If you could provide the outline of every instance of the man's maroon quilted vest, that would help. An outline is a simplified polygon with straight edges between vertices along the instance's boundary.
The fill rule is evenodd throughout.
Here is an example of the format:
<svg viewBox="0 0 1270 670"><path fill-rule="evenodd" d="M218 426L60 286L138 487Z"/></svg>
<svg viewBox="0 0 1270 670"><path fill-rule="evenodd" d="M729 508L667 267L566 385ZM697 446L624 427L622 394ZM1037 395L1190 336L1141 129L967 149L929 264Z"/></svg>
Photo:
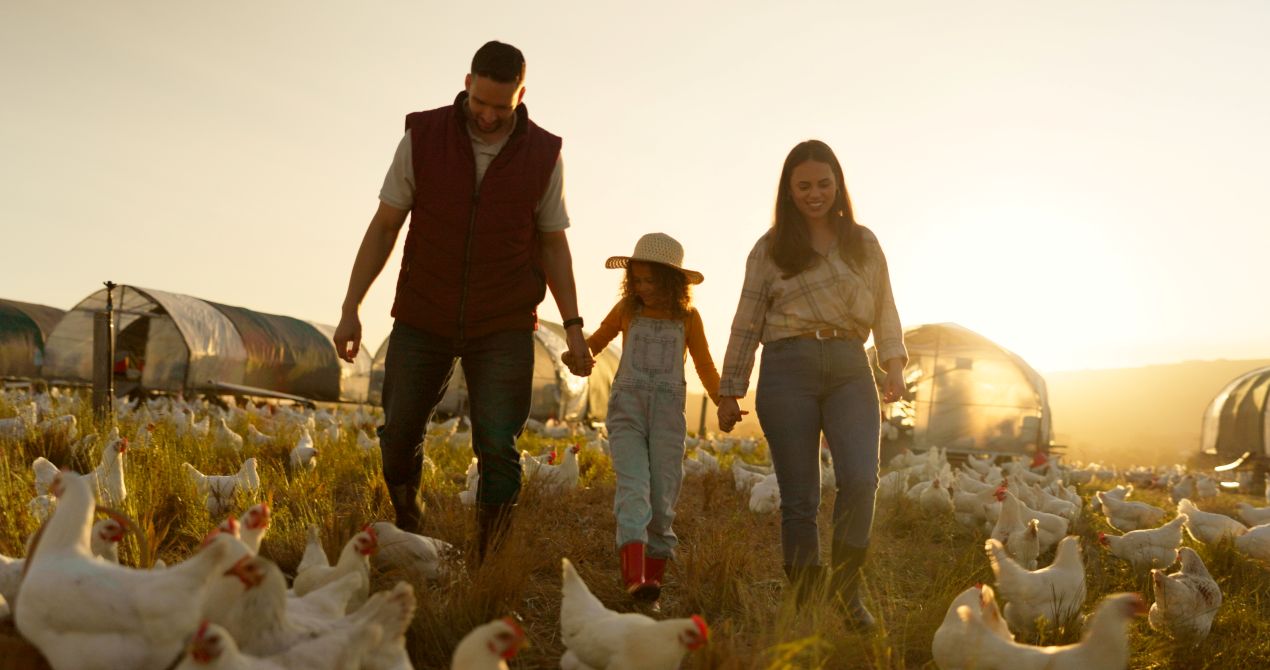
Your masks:
<svg viewBox="0 0 1270 670"><path fill-rule="evenodd" d="M540 263L534 210L547 186L563 141L530 121L525 105L518 106L516 127L504 147L489 165L478 190L475 181L475 161L464 110L466 92L461 92L453 105L407 115L406 128L411 132L415 185L414 201L392 315L410 326L440 336L463 340L508 330L532 330L537 326L536 308L545 296L545 276Z"/></svg>

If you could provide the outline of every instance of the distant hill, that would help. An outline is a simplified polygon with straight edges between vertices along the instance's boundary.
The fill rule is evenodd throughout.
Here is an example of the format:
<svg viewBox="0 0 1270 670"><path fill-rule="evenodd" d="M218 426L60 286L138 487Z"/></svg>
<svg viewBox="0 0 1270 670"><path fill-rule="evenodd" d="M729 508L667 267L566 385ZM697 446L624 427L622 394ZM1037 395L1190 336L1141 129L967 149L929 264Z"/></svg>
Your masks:
<svg viewBox="0 0 1270 670"><path fill-rule="evenodd" d="M1188 362L1135 368L1053 372L1046 375L1057 443L1066 444L1071 458L1125 464L1168 464L1184 462L1198 451L1203 412L1211 400L1225 385L1244 372L1270 364L1270 360L1217 360Z"/></svg>

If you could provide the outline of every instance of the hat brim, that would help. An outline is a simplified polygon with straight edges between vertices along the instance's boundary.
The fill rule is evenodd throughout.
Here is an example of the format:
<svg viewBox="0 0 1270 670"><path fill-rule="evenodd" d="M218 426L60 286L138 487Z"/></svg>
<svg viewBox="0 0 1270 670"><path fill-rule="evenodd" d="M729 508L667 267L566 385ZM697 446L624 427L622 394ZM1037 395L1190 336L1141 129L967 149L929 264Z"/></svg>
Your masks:
<svg viewBox="0 0 1270 670"><path fill-rule="evenodd" d="M606 260L605 267L609 269L622 269L627 268L632 260L666 266L682 273L687 279L689 284L701 284L704 280L704 275L699 272L678 267L657 261L628 257L630 256L613 256Z"/></svg>

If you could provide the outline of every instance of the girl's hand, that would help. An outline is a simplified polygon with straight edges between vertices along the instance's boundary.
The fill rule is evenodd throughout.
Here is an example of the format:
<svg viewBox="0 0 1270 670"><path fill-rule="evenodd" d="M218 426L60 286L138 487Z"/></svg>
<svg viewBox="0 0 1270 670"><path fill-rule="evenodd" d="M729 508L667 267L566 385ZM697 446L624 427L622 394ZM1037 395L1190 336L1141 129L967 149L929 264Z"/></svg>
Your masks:
<svg viewBox="0 0 1270 670"><path fill-rule="evenodd" d="M737 398L733 397L723 397L720 401L717 412L719 428L724 432L730 432L738 422L742 421L742 417L750 412L740 410Z"/></svg>

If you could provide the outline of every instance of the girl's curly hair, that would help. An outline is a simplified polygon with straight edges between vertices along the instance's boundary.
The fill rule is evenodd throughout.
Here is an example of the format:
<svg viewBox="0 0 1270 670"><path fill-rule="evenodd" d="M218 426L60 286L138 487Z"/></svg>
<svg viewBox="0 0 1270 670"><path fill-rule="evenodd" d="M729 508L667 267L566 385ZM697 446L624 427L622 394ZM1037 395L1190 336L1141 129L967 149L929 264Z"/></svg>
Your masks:
<svg viewBox="0 0 1270 670"><path fill-rule="evenodd" d="M651 268L657 291L665 298L672 316L676 318L685 318L692 310L691 286L682 272L667 265L651 262L644 263ZM634 279L630 265L626 269L621 287L621 297L629 314L643 303L634 290Z"/></svg>

